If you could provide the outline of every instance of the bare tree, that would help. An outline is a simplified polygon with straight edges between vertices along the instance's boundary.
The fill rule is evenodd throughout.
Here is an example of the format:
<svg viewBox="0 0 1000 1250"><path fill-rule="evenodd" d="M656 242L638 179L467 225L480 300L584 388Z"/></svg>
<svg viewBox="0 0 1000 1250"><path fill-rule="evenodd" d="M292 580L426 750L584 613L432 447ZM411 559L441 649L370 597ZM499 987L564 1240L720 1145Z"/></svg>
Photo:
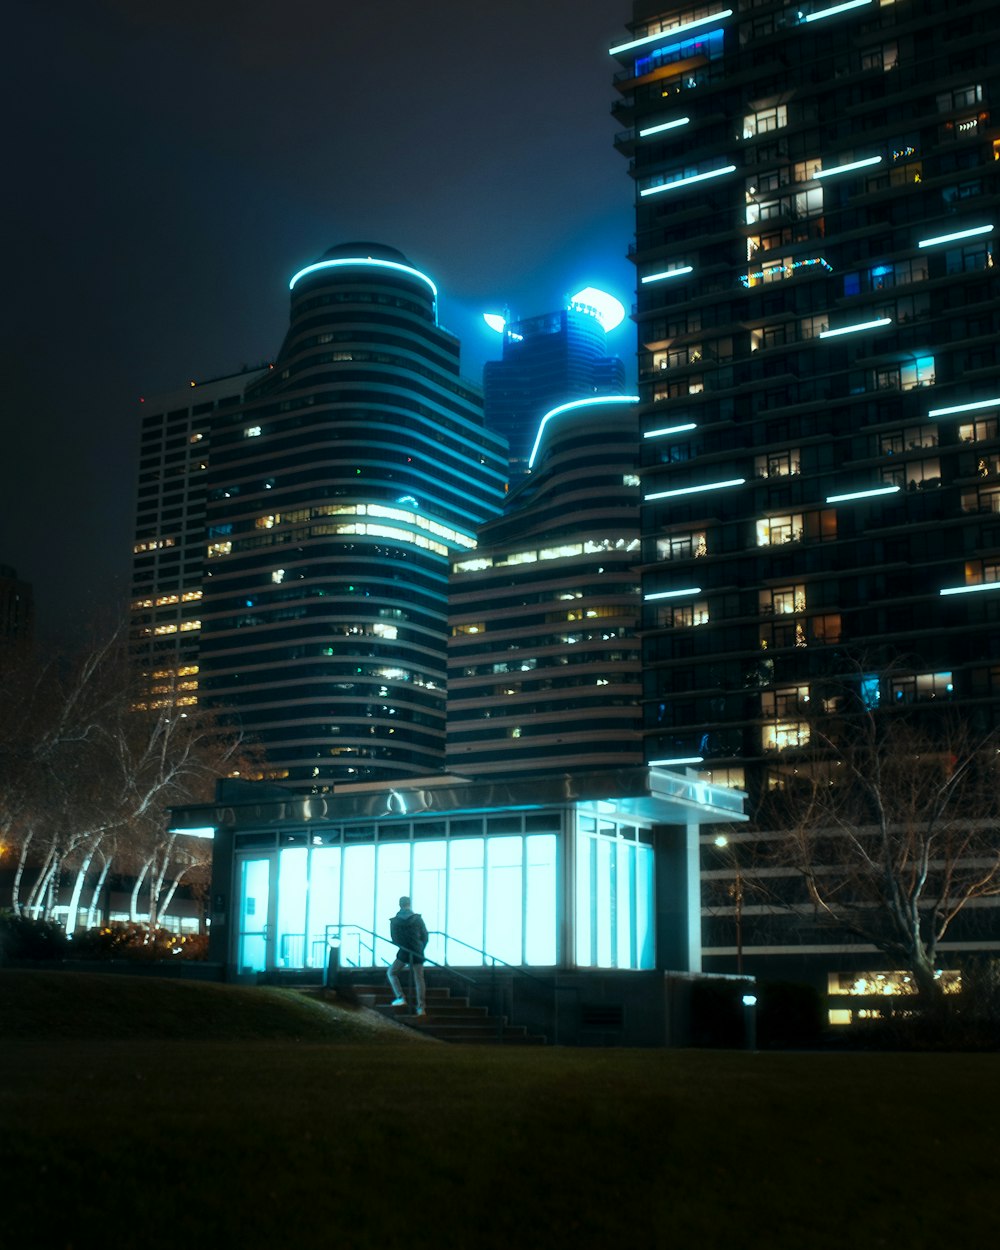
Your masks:
<svg viewBox="0 0 1000 1250"><path fill-rule="evenodd" d="M976 738L962 723L916 722L892 712L869 708L840 723L828 736L819 735L820 747L814 768L803 762L797 787L787 795L785 834L771 842L772 862L795 870L804 884L813 912L823 923L872 944L909 973L924 1003L938 1000L939 946L960 914L977 900L1000 894L1000 759L996 735Z"/></svg>

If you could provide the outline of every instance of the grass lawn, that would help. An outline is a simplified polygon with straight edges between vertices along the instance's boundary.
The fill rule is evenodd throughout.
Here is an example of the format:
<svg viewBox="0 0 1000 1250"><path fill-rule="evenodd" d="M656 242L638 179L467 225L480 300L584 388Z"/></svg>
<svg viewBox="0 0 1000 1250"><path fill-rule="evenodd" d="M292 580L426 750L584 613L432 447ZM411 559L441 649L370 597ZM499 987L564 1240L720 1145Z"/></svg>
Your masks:
<svg viewBox="0 0 1000 1250"><path fill-rule="evenodd" d="M587 1247L782 1248L935 1247L995 1243L1000 1152L994 1120L1000 1055L803 1054L450 1046L416 1039L394 1024L280 991L68 973L0 971L0 1246L60 1250L117 1247Z"/></svg>

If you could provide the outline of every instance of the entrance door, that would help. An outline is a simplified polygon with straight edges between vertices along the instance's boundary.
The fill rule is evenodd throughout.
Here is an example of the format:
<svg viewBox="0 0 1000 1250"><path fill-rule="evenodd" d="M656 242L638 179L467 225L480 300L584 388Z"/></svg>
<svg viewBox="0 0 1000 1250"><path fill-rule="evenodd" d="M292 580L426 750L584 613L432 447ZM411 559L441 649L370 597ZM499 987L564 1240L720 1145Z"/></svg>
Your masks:
<svg viewBox="0 0 1000 1250"><path fill-rule="evenodd" d="M271 876L273 856L268 855L263 857L243 858L239 866L239 895L240 903L237 960L239 973L266 971L269 965L273 928L270 915L271 905Z"/></svg>

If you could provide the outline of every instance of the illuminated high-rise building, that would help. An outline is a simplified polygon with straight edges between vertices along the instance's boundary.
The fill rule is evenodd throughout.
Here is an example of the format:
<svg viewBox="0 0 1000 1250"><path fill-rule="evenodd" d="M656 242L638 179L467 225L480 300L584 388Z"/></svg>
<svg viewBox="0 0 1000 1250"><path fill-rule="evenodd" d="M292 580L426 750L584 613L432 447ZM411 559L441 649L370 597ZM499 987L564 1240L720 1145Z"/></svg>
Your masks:
<svg viewBox="0 0 1000 1250"><path fill-rule="evenodd" d="M140 669L143 700L151 706L190 706L198 703L202 598L205 560L205 523L206 485L213 422L217 414L240 404L245 387L267 370L259 369L205 382L191 382L173 392L142 398L135 538L133 550L130 631L131 650Z"/></svg>
<svg viewBox="0 0 1000 1250"><path fill-rule="evenodd" d="M701 5L635 0L630 33L614 49L620 148L635 180L637 307L643 503L647 760L694 763L718 782L746 785L758 823L767 820L768 802L794 787L845 698L921 710L949 706L979 731L1000 724L1000 282L995 257L1000 178L1000 33L990 0L811 0L797 5L757 0ZM801 918L767 953L830 941ZM743 942L764 950L763 919L747 916ZM977 939L972 912L949 935L959 946ZM718 924L706 933L709 967L724 944Z"/></svg>
<svg viewBox="0 0 1000 1250"><path fill-rule="evenodd" d="M475 547L477 527L499 512L507 481L504 439L485 428L480 394L459 377L459 341L437 324L437 287L398 251L375 243L335 246L291 279L291 325L272 369L248 387L239 406L214 414L207 482L206 532L207 554L200 617L200 690L207 705L227 708L266 748L270 777L295 788L323 791L338 781L380 780L432 773L444 767L448 571L454 555Z"/></svg>
<svg viewBox="0 0 1000 1250"><path fill-rule="evenodd" d="M642 765L641 672L638 625L641 608L639 581L639 480L635 397L603 396L560 404L543 417L530 455L531 475L510 500L503 516L480 529L477 550L455 561L450 591L451 637L449 644L448 765L452 771L479 776L536 774Z"/></svg>
<svg viewBox="0 0 1000 1250"><path fill-rule="evenodd" d="M502 360L487 362L483 370L484 404L487 425L508 439L511 486L519 484L526 476L533 443L542 417L557 404L597 395L622 395L625 390L625 368L621 358L607 355L607 331L618 324L625 311L616 299L589 287L570 300L568 307L551 313L511 322L491 319L498 326L502 324L503 344Z"/></svg>

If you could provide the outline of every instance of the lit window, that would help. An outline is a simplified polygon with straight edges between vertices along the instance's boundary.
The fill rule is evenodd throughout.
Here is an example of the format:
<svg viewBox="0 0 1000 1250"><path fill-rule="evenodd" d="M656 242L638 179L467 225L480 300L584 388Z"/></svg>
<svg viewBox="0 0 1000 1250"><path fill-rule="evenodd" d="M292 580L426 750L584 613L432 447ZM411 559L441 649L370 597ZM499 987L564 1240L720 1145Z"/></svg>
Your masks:
<svg viewBox="0 0 1000 1250"><path fill-rule="evenodd" d="M260 437L262 433L262 428L259 426L252 426L244 429L243 434L244 438Z"/></svg>
<svg viewBox="0 0 1000 1250"><path fill-rule="evenodd" d="M760 519L756 523L757 546L776 545L802 540L803 535L803 517L800 513Z"/></svg>

